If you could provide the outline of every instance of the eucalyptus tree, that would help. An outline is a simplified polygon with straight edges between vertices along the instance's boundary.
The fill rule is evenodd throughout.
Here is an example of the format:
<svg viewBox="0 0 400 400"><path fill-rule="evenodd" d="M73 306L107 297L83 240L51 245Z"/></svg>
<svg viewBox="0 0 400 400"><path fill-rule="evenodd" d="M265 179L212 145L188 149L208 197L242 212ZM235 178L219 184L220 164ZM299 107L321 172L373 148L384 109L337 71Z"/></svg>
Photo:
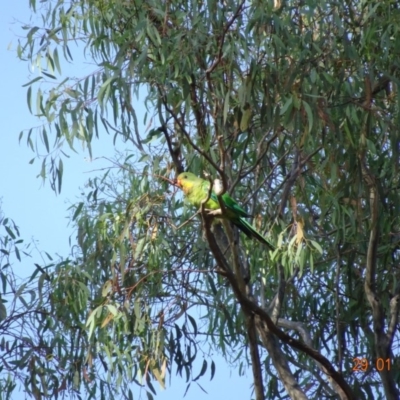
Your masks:
<svg viewBox="0 0 400 400"><path fill-rule="evenodd" d="M342 399L399 398L400 367L398 326L399 300L399 120L398 69L400 9L392 1L246 1L105 0L29 1L33 11L42 16L39 26L27 26L27 36L17 49L21 58L35 65L39 72L27 85L28 107L43 121L41 126L19 135L38 155L43 148L41 175L61 191L64 154L82 142L92 154L91 141L108 133L126 144L129 155L114 162L117 172L89 181L84 198L70 210L78 236L70 257L44 270L46 281L43 306L54 319L43 327L45 345L52 350L52 367L45 369L46 360L34 360L51 379L31 378L37 388L56 397L59 393L85 391L90 398L108 398L120 391L132 398L132 382L146 384L150 398L155 380L164 385L166 374L182 374L189 384L216 367L211 358L205 357L200 371L194 370L195 359L215 348L228 360L234 360L242 372L250 367L254 377L254 398L338 398ZM182 199L172 182L175 176L186 169L209 180L220 179L224 189L245 204L255 226L276 246L274 251L238 235L236 231L204 210L192 210ZM62 79L62 64L73 63L77 54L83 54L94 67L90 74ZM138 113L144 102L148 132L139 129ZM29 357L20 366L29 368Z"/></svg>

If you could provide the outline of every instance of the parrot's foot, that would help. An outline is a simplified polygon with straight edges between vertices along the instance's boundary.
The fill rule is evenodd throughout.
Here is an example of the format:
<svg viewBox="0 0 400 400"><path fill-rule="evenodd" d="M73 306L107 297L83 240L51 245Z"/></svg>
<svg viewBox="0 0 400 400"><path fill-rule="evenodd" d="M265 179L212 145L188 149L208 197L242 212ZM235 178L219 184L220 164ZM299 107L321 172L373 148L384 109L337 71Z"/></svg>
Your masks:
<svg viewBox="0 0 400 400"><path fill-rule="evenodd" d="M216 209L218 210L206 210L207 214L210 216L222 216L222 210L220 209Z"/></svg>

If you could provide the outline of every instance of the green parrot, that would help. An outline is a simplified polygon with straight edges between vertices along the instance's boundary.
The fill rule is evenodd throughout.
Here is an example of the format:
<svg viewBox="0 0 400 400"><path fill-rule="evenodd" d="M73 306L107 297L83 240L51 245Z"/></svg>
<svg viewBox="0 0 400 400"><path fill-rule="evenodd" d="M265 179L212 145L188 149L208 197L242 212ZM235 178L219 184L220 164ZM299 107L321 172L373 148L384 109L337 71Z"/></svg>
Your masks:
<svg viewBox="0 0 400 400"><path fill-rule="evenodd" d="M250 238L255 238L262 243L268 246L272 250L275 248L249 223L244 218L252 217L233 199L232 199L228 193L224 193L221 197L225 208L224 217L230 221L240 230ZM192 173L188 172L185 172L178 175L176 181L178 185L183 191L186 197L191 204L200 209L202 201L206 199L209 192L210 182L198 177ZM218 199L214 186L209 199L205 204L205 208L209 210L217 210L221 208ZM223 191L218 189L218 191Z"/></svg>

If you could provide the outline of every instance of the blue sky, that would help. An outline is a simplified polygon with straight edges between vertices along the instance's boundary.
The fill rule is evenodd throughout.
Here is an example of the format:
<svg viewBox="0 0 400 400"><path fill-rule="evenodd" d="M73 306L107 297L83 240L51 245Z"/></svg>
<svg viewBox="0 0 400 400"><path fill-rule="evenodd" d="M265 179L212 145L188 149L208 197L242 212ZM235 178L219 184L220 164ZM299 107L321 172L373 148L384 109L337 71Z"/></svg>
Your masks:
<svg viewBox="0 0 400 400"><path fill-rule="evenodd" d="M0 194L1 208L6 216L13 219L20 228L21 236L27 241L34 239L39 250L45 251L52 255L58 254L65 257L69 254L69 237L73 234L72 227L68 225L68 206L79 199L82 187L90 176L95 176L97 170L109 164L101 157L112 157L114 153L112 138L104 134L101 139L93 144L93 160L89 160L89 155L82 150L77 154L71 153L71 158L64 160L64 172L62 194L56 195L51 189L48 183L43 184L41 178L37 178L40 168L40 162L36 162L32 165L28 163L35 155L23 142L19 145L18 138L21 131L39 125L39 121L29 113L26 100L26 88L21 87L35 76L29 68L29 65L18 60L15 51L18 41L18 35L24 34L20 27L21 23L28 23L31 18L28 0L22 1L4 1L0 15L0 71L2 78L2 91L0 113L2 128L0 135ZM222 358L216 357L217 370L213 381L209 382L209 372L198 381L208 393L207 396L194 382L185 398L194 400L201 399L220 399L222 393L231 399L251 399L251 374L250 369L247 377L239 377L238 371L230 369ZM167 379L167 390L160 392L156 399L164 400L182 398L186 387L185 383L173 375L171 388ZM35 262L42 263L40 254L35 253L31 259L25 259L23 263L15 263L18 276L29 276ZM84 64L82 59L80 66L76 63L67 66L62 62L63 73L80 76L83 68L90 68L89 64ZM13 398L17 400L25 398L24 394L20 393ZM203 361L199 360L199 372Z"/></svg>
<svg viewBox="0 0 400 400"><path fill-rule="evenodd" d="M24 139L19 145L18 137L21 131L40 125L40 121L28 112L26 97L26 88L21 86L37 75L35 70L32 74L28 62L22 62L17 59L15 50L18 43L18 37L22 32L17 21L29 22L30 14L27 0L24 6L19 2L5 2L5 8L1 15L1 69L3 94L0 109L2 124L2 132L0 136L0 164L2 208L5 214L15 220L21 229L22 236L28 239L32 237L36 240L39 248L53 254L57 253L66 255L68 251L68 239L72 229L67 227L68 204L76 201L80 193L79 189L90 176L90 172L105 165L104 161L90 162L87 153L83 151L78 154L69 151L71 158L63 160L66 172L63 181L63 187L61 195L56 196L47 182L43 183L42 179L37 177L40 170L40 160L36 160L32 166L29 162L35 155L27 146ZM105 140L94 144L97 153L97 157L113 155L112 138L105 136ZM72 71L74 66L70 65L68 69Z"/></svg>

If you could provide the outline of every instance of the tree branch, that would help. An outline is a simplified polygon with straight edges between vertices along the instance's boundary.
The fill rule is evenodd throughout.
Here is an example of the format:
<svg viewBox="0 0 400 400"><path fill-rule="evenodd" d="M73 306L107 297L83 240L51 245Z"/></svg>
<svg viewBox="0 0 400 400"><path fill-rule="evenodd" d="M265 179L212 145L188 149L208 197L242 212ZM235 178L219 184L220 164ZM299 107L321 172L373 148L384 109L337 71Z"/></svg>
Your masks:
<svg viewBox="0 0 400 400"><path fill-rule="evenodd" d="M166 140L169 152L175 166L177 173L178 174L185 171L184 170L182 163L180 159L180 145L179 145L174 148L172 143L171 138L165 126L162 126L157 129L162 132L163 132Z"/></svg>
<svg viewBox="0 0 400 400"><path fill-rule="evenodd" d="M311 348L313 349L311 336L304 323L300 322L290 321L280 318L278 321L277 325L283 327L287 329L296 330L300 335L305 343ZM320 363L316 362L317 366L326 374L331 385L333 389L339 396L341 400L345 400L348 398L346 394L343 389L339 386L337 382L331 378L327 372L326 368Z"/></svg>
<svg viewBox="0 0 400 400"><path fill-rule="evenodd" d="M223 30L222 35L219 41L219 46L218 55L211 66L206 70L206 75L207 75L211 74L221 61L222 59L223 45L225 40L225 36L229 29L233 23L238 17L245 3L245 0L242 0L235 13L227 22Z"/></svg>
<svg viewBox="0 0 400 400"><path fill-rule="evenodd" d="M375 290L375 281L377 257L377 250L379 238L379 218L378 195L376 180L366 164L365 157L365 132L363 132L361 138L363 142L359 157L362 175L369 192L370 210L370 234L366 259L366 272L364 285L364 289L369 303L372 309L373 324L375 340L375 345L376 357L386 359L390 356L391 343L387 340L388 338L384 331L384 311L379 297ZM399 400L399 393L390 370L383 368L379 372L384 388L387 399ZM398 307L394 301L391 313ZM392 321L394 322L393 317L392 313Z"/></svg>
<svg viewBox="0 0 400 400"><path fill-rule="evenodd" d="M205 234L211 250L220 269L220 273L227 278L242 308L243 312L247 315L254 313L260 320L259 325L256 318L256 323L259 328L261 324L265 324L270 332L264 332L259 330L260 335L266 333L265 338L271 341L269 334L272 333L285 343L292 347L303 352L321 364L325 369L325 373L337 383L346 395L347 400L356 400L354 393L341 374L337 372L331 363L322 354L305 344L293 338L282 331L274 324L268 313L256 304L247 298L246 294L241 292L234 275L229 269L227 262L216 242L210 228L210 218L205 215ZM271 345L268 351L273 351L276 356L276 360L283 362L280 355L276 353L276 347Z"/></svg>
<svg viewBox="0 0 400 400"><path fill-rule="evenodd" d="M254 380L255 392L256 396L256 400L265 400L263 381L262 370L258 348L258 345L254 315L246 315L247 331L251 358L252 362L252 368Z"/></svg>
<svg viewBox="0 0 400 400"><path fill-rule="evenodd" d="M290 397L295 400L307 400L305 393L301 389L290 369L286 358L280 348L278 342L263 319L258 315L256 315L256 325L263 344L271 357L274 365L285 388L285 389Z"/></svg>

